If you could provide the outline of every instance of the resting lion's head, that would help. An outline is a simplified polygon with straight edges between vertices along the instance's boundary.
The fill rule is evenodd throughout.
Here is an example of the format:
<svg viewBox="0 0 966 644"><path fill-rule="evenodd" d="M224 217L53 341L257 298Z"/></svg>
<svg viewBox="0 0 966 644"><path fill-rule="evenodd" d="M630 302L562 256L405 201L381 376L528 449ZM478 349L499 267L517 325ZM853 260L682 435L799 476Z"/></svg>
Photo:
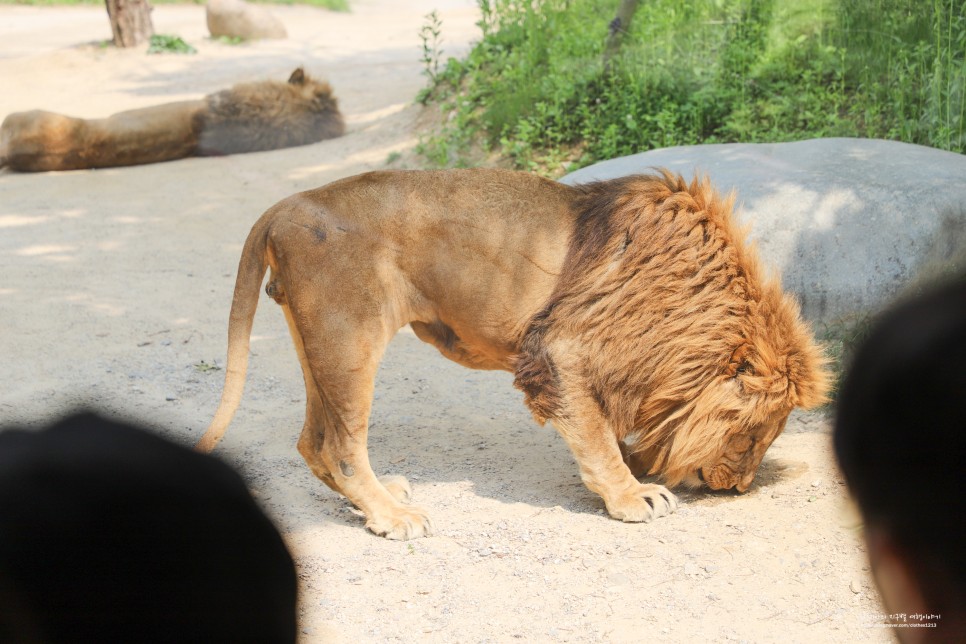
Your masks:
<svg viewBox="0 0 966 644"><path fill-rule="evenodd" d="M584 185L575 242L552 300L533 325L524 344L526 355L539 357L541 349L562 341L581 348L584 386L622 444L626 460L636 475L659 475L670 483L743 491L749 488L765 452L782 430L793 407L811 408L824 402L829 383L823 354L802 318L796 301L782 290L778 280L764 275L754 250L732 218L732 198L721 199L705 179L690 182L666 172L660 176L642 175ZM517 377L538 420L554 417L553 397L536 398Z"/></svg>

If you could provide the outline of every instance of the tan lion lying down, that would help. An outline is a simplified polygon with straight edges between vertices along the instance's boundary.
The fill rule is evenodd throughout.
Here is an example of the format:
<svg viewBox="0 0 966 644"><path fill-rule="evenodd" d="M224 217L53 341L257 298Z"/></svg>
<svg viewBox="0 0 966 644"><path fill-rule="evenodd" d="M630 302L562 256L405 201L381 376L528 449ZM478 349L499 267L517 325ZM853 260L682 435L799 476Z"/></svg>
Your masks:
<svg viewBox="0 0 966 644"><path fill-rule="evenodd" d="M687 183L679 175L636 176L572 187L524 173L495 170L455 170L428 172L372 172L292 196L269 209L253 227L242 252L230 316L225 392L215 418L197 448L209 452L222 436L242 396L253 319L265 270L272 267L267 292L283 308L300 359L307 392L306 417L298 448L315 475L364 511L371 532L402 540L430 533L431 524L425 511L407 504L410 488L403 478L376 479L367 456L367 429L376 371L383 352L395 332L406 324L447 357L470 368L510 370L538 422L552 421L572 450L586 486L601 496L611 517L637 523L675 511L677 499L663 486L638 482L639 474L659 474L668 483L745 491L751 484L765 451L783 429L791 408L820 405L828 388L823 359L793 299L774 281L764 279L757 258L732 220L732 201L721 201L707 181Z"/></svg>
<svg viewBox="0 0 966 644"><path fill-rule="evenodd" d="M193 156L219 155L277 149L307 144L343 135L344 126L337 102L328 83L311 79L298 67L286 82L268 81L241 84L198 100L177 102L121 112L104 119L85 120L39 110L9 114L0 127L0 166L26 172L113 167L153 163Z"/></svg>

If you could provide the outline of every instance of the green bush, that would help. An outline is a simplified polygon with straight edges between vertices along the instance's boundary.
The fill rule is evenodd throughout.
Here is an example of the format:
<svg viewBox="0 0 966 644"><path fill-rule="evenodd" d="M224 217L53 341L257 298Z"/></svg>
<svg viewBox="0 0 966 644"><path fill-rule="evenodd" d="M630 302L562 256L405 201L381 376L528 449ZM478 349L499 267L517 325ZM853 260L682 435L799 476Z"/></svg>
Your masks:
<svg viewBox="0 0 966 644"><path fill-rule="evenodd" d="M803 0L793 3L774 0L643 0L617 57L606 68L601 59L609 23L616 10L617 0L480 0L482 38L464 61L450 59L442 72L434 73L424 99L437 102L446 114L445 126L422 142L421 151L436 165L465 165L478 145L509 158L515 166L554 174L599 160L659 147L712 142L795 140L820 136L859 136L896 139L961 152L966 150L964 131L966 68L966 0L937 0L930 4L903 0Z"/></svg>

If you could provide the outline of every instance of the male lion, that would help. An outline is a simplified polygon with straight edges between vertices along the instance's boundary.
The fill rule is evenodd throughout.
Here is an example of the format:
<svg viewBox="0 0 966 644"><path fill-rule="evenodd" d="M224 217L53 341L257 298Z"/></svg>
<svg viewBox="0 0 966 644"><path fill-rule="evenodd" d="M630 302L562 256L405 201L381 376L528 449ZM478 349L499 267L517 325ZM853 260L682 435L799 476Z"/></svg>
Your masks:
<svg viewBox="0 0 966 644"><path fill-rule="evenodd" d="M450 359L473 368L510 370L538 422L551 420L573 451L584 483L602 497L611 516L629 522L644 522L674 511L677 499L661 485L639 483L636 474L660 474L669 485L706 483L710 488L747 490L766 449L782 430L791 408L821 404L828 384L821 355L794 302L775 281L764 280L756 258L731 219L731 200L721 201L706 180L688 183L678 175L636 176L572 187L524 173L482 170L371 172L288 197L268 210L254 225L242 252L231 311L225 389L218 412L197 448L209 452L221 438L241 398L253 318L266 266L272 267L266 292L282 306L301 362L307 393L307 411L298 449L316 476L364 511L370 531L396 540L428 535L432 527L425 511L405 504L411 494L404 478L376 479L367 455L367 427L377 365L390 339L404 324Z"/></svg>
<svg viewBox="0 0 966 644"><path fill-rule="evenodd" d="M340 136L344 131L343 119L328 83L310 78L298 67L286 82L266 81L241 84L198 100L175 102L117 113L107 118L87 120L39 110L9 114L0 127L0 167L7 166L14 170L28 172L114 167L161 162L195 155L205 156L269 150L302 145Z"/></svg>

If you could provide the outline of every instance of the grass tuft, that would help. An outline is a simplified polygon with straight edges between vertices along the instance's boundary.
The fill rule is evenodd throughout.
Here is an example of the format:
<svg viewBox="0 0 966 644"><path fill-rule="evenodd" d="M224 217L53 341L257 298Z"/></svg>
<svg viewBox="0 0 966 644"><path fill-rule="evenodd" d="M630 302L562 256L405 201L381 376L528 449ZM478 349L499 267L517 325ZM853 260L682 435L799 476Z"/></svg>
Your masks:
<svg viewBox="0 0 966 644"><path fill-rule="evenodd" d="M193 54L197 53L197 49L183 40L181 37L175 35L161 34L155 34L150 37L149 46L146 53L153 54L167 53L186 54Z"/></svg>

